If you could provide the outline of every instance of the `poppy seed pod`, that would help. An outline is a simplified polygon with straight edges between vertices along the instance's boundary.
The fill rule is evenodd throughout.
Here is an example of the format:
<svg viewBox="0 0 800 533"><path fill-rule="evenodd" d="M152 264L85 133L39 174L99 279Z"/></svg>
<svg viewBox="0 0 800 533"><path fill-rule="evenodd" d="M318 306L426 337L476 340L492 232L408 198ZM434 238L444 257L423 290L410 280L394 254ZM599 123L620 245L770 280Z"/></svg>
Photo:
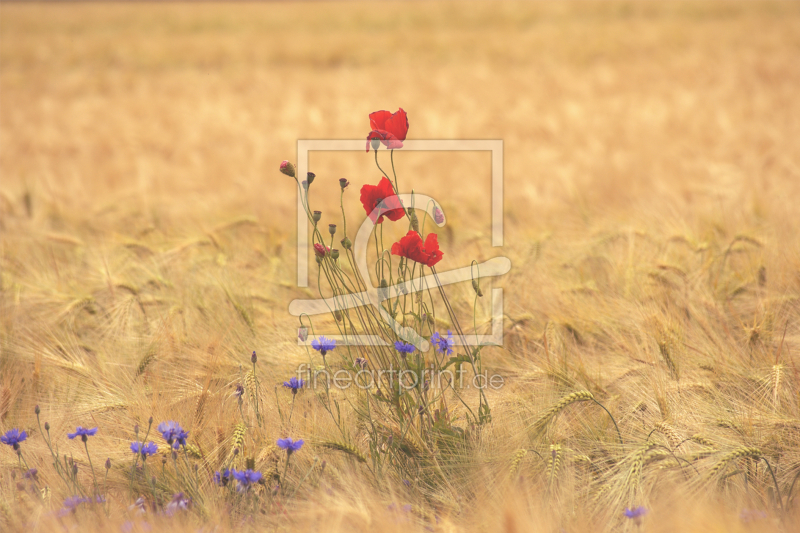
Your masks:
<svg viewBox="0 0 800 533"><path fill-rule="evenodd" d="M482 297L484 295L483 294L480 288L478 280L474 279L472 281L472 286L475 292L478 296L478 297Z"/></svg>
<svg viewBox="0 0 800 533"><path fill-rule="evenodd" d="M320 221L321 217L321 211L314 211L312 215L312 220L316 223Z"/></svg>
<svg viewBox="0 0 800 533"><path fill-rule="evenodd" d="M308 185L312 184L315 178L315 174L312 172L308 172L307 175L307 180Z"/></svg>
<svg viewBox="0 0 800 533"><path fill-rule="evenodd" d="M372 149L377 151L380 146L380 139L378 138L374 138L370 141Z"/></svg>
<svg viewBox="0 0 800 533"><path fill-rule="evenodd" d="M280 166L280 171L284 174L290 177L296 177L296 171L295 167L292 163L285 159Z"/></svg>
<svg viewBox="0 0 800 533"><path fill-rule="evenodd" d="M331 257L335 260L339 258L339 251L338 249L334 249L332 250L331 251Z"/></svg>
<svg viewBox="0 0 800 533"><path fill-rule="evenodd" d="M349 186L349 182L347 179L343 178L341 178L340 180L339 178L339 183L342 190Z"/></svg>
<svg viewBox="0 0 800 533"><path fill-rule="evenodd" d="M352 245L352 243L349 238L345 236L341 241L340 241L344 249L349 250L351 249Z"/></svg>
<svg viewBox="0 0 800 533"><path fill-rule="evenodd" d="M337 322L341 322L342 318L342 314L339 310L335 310L334 312L334 316Z"/></svg>
<svg viewBox="0 0 800 533"><path fill-rule="evenodd" d="M413 209L408 209L407 212L411 225L412 229L416 232L419 232L419 222L417 217Z"/></svg>
<svg viewBox="0 0 800 533"><path fill-rule="evenodd" d="M329 232L331 235L335 235L336 231L336 224L329 224Z"/></svg>

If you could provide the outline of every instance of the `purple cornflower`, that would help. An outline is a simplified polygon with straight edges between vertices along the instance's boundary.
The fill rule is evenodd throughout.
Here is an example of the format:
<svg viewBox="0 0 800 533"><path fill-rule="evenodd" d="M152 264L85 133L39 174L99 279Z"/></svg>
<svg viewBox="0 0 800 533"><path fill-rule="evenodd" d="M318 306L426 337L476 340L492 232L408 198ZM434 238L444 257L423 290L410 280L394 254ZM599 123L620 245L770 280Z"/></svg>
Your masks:
<svg viewBox="0 0 800 533"><path fill-rule="evenodd" d="M336 341L323 336L316 340L312 341L312 348L320 352L321 355L324 356L330 351L334 349L336 345Z"/></svg>
<svg viewBox="0 0 800 533"><path fill-rule="evenodd" d="M25 430L21 432L16 428L9 430L2 436L0 436L0 442L1 442L10 446L16 451L20 448L19 444L27 439L27 434Z"/></svg>
<svg viewBox="0 0 800 533"><path fill-rule="evenodd" d="M183 430L183 428L175 421L161 422L157 427L157 430L161 433L163 438L176 450L182 445L186 446L186 439L188 436L188 432Z"/></svg>
<svg viewBox="0 0 800 533"><path fill-rule="evenodd" d="M26 479L31 479L38 482L38 471L36 468L32 468L27 471L22 476Z"/></svg>
<svg viewBox="0 0 800 533"><path fill-rule="evenodd" d="M304 442L303 440L294 441L290 438L283 439L278 439L276 443L281 448L287 450L287 454L291 455L291 453L299 450L302 446Z"/></svg>
<svg viewBox="0 0 800 533"><path fill-rule="evenodd" d="M397 351L400 352L401 356L405 359L408 355L413 353L417 349L413 344L408 344L401 341L395 341L394 345Z"/></svg>
<svg viewBox="0 0 800 533"><path fill-rule="evenodd" d="M627 518L632 519L636 525L641 524L642 518L648 512L646 508L642 506L640 506L633 509L625 508L624 514Z"/></svg>
<svg viewBox="0 0 800 533"><path fill-rule="evenodd" d="M216 485L221 486L226 486L231 476L231 472L229 469L225 469L221 474L218 470L214 475L214 481Z"/></svg>
<svg viewBox="0 0 800 533"><path fill-rule="evenodd" d="M157 453L158 447L152 440L146 445L139 442L132 442L130 448L133 453L137 453L142 455L143 460L150 456L151 456Z"/></svg>
<svg viewBox="0 0 800 533"><path fill-rule="evenodd" d="M191 499L185 497L184 493L181 492L174 495L170 503L166 505L164 513L168 516L172 516L177 512L183 510L188 510L191 503Z"/></svg>
<svg viewBox="0 0 800 533"><path fill-rule="evenodd" d="M362 369L366 367L367 363L366 359L361 357L357 357L354 361L354 365L361 367Z"/></svg>
<svg viewBox="0 0 800 533"><path fill-rule="evenodd" d="M85 428L78 426L74 433L68 433L67 435L70 440L74 439L75 437L80 436L83 442L87 442L89 436L94 436L99 428L96 427L91 429Z"/></svg>
<svg viewBox="0 0 800 533"><path fill-rule="evenodd" d="M237 480L237 490L242 491L246 491L251 484L254 484L260 481L263 473L249 469L242 471L233 470L231 471L232 476Z"/></svg>
<svg viewBox="0 0 800 533"><path fill-rule="evenodd" d="M91 499L78 496L73 496L66 499L63 504L64 509L73 510L82 504L87 503L91 501Z"/></svg>
<svg viewBox="0 0 800 533"><path fill-rule="evenodd" d="M238 398L242 398L244 394L245 390L242 384L240 383L238 384L237 384L234 392L234 396Z"/></svg>
<svg viewBox="0 0 800 533"><path fill-rule="evenodd" d="M448 337L446 338L442 337L438 332L434 333L432 337L431 335L430 341L435 347L437 352L442 353L448 355L452 355L453 351L454 342L452 334L450 330L448 330Z"/></svg>
<svg viewBox="0 0 800 533"><path fill-rule="evenodd" d="M286 381L283 382L283 386L292 390L292 394L296 394L298 389L303 388L305 384L305 381L296 377L292 377L288 382Z"/></svg>
<svg viewBox="0 0 800 533"><path fill-rule="evenodd" d="M134 504L128 507L129 512L134 510L136 515L146 514L146 502L143 497L139 497L134 503Z"/></svg>

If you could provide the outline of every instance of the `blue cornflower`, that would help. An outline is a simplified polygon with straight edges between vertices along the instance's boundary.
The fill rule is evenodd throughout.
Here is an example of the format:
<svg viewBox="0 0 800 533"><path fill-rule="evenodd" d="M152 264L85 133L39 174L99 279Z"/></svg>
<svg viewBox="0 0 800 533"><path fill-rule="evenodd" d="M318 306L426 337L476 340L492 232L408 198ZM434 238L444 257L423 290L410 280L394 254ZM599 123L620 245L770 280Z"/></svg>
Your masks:
<svg viewBox="0 0 800 533"><path fill-rule="evenodd" d="M180 446L186 446L186 439L188 436L188 432L183 430L183 428L175 421L161 422L157 427L157 430L161 433L163 438L175 449L179 449Z"/></svg>
<svg viewBox="0 0 800 533"><path fill-rule="evenodd" d="M231 471L232 476L238 481L237 489L241 491L247 490L249 485L257 483L262 477L262 473L260 472L249 469L242 471L234 470Z"/></svg>
<svg viewBox="0 0 800 533"><path fill-rule="evenodd" d="M65 509L72 510L76 508L80 505L91 501L91 499L78 496L73 496L68 498L64 501L63 506Z"/></svg>
<svg viewBox="0 0 800 533"><path fill-rule="evenodd" d="M395 341L394 345L397 351L401 353L401 357L406 358L406 356L413 353L417 348L412 344L407 344L401 341Z"/></svg>
<svg viewBox="0 0 800 533"><path fill-rule="evenodd" d="M296 394L298 389L303 388L305 384L305 381L296 377L292 377L288 382L284 380L283 387L291 389L293 394Z"/></svg>
<svg viewBox="0 0 800 533"><path fill-rule="evenodd" d="M21 432L16 428L9 430L2 436L0 436L0 442L1 442L10 446L15 450L19 450L19 444L27 439L27 434L25 430Z"/></svg>
<svg viewBox="0 0 800 533"><path fill-rule="evenodd" d="M442 337L437 331L430 339L430 341L435 347L437 352L449 355L453 353L454 340L452 334L450 330L448 330L448 337L446 338Z"/></svg>
<svg viewBox="0 0 800 533"><path fill-rule="evenodd" d="M31 479L38 482L38 470L35 468L31 469L30 469L23 474L24 479Z"/></svg>
<svg viewBox="0 0 800 533"><path fill-rule="evenodd" d="M214 483L219 486L226 486L231 476L231 472L229 469L225 469L221 474L218 470L214 475Z"/></svg>
<svg viewBox="0 0 800 533"><path fill-rule="evenodd" d="M185 497L184 493L181 492L174 495L171 501L165 508L164 512L166 516L173 516L177 512L183 510L187 510L191 504L191 499Z"/></svg>
<svg viewBox="0 0 800 533"><path fill-rule="evenodd" d="M291 454L292 452L297 451L301 448L304 442L303 440L294 441L290 438L283 439L278 439L276 443L281 448L287 450L287 454Z"/></svg>
<svg viewBox="0 0 800 533"><path fill-rule="evenodd" d="M320 352L321 355L324 356L330 351L334 349L336 345L336 341L323 336L316 340L312 341L312 348Z"/></svg>
<svg viewBox="0 0 800 533"><path fill-rule="evenodd" d="M85 428L78 426L74 433L68 433L67 436L71 440L80 435L83 442L87 442L89 436L94 436L99 428L96 427L91 429Z"/></svg>
<svg viewBox="0 0 800 533"><path fill-rule="evenodd" d="M637 525L641 524L642 518L648 511L645 507L640 506L633 509L625 508L624 514L627 518L632 519Z"/></svg>
<svg viewBox="0 0 800 533"><path fill-rule="evenodd" d="M134 452L142 455L143 460L157 453L158 447L152 440L146 445L139 442L132 442L130 449Z"/></svg>

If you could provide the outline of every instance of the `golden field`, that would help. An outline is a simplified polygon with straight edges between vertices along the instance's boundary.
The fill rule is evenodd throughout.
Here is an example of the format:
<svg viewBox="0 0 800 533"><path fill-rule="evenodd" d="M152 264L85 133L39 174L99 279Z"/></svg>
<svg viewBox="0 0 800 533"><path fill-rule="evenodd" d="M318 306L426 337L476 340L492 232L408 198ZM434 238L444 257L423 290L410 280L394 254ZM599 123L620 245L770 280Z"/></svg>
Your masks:
<svg viewBox="0 0 800 533"><path fill-rule="evenodd" d="M15 427L30 434L21 447L29 467L39 469L37 485L22 479L14 450L0 448L0 528L4 531L117 531L127 521L169 531L720 531L793 531L800 523L800 102L800 3L790 2L552 2L68 3L3 3L0 7L0 230L1 234L0 435ZM402 107L409 113L409 139L502 139L504 143L505 244L491 248L488 153L395 151L400 188L426 193L440 201L448 220L440 235L443 271L501 255L511 258L512 272L491 283L504 289L504 345L484 351L484 365L507 380L503 389L488 392L493 421L475 428L454 401L449 415L467 434L456 453L420 443L433 457L403 457L403 468L418 474L405 480L386 450L369 449L365 428L352 414L335 423L309 390L294 397L281 386L309 356L296 342L298 320L287 312L290 300L317 296L315 261L310 289L296 287L296 184L277 170L282 159L295 160L297 139L365 139L369 112ZM311 155L313 202L326 223L340 223L338 178L351 180L343 202L351 228L364 218L357 191L380 177L372 153L320 152ZM198 456L150 463L157 485L135 484L131 476L133 427L146 428L149 419L181 421ZM74 456L80 485L90 490L94 482L82 443L65 438L78 425L100 428L87 444L109 503L60 516L62 501L76 492L57 475L34 411L37 404L60 453ZM249 501L214 486L211 475L232 460L235 447L265 472L277 463L286 494L260 486ZM168 498L191 476L194 505L176 516L136 515L128 507L140 495ZM240 412L233 392L244 380L254 349L258 354L258 403L264 424L252 425L254 403L250 384ZM473 289L467 282L447 290L462 323L472 323ZM544 428L542 414L576 391L589 391L614 416L623 444L607 414L588 401L562 405ZM273 442L287 436L306 439L287 473ZM641 525L624 517L625 507L647 507ZM346 433L352 453L324 446ZM486 330L488 297L476 311L479 329ZM380 476L371 464L373 452L388 464ZM314 323L324 333L336 333L333 319ZM384 223L387 243L404 233Z"/></svg>

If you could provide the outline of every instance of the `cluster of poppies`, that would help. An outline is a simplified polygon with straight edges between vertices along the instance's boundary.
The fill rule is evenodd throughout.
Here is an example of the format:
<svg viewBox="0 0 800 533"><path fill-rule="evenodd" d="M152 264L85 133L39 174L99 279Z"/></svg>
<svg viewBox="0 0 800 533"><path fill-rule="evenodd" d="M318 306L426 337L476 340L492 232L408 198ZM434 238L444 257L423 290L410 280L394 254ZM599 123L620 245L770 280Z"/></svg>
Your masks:
<svg viewBox="0 0 800 533"><path fill-rule="evenodd" d="M382 223L385 217L392 221L397 221L405 215L405 210L397 196L390 180L384 176L377 185L364 185L360 192L360 200L367 214L375 225ZM395 114L384 110L369 114L371 130L367 138L367 152L371 146L376 150L381 142L389 149L402 148L408 129L408 121L406 113L401 107ZM398 242L392 245L391 254L401 256L431 267L442 259L444 253L439 250L437 235L432 233L428 235L424 242L417 231L411 230Z"/></svg>
<svg viewBox="0 0 800 533"><path fill-rule="evenodd" d="M368 216L374 224L380 224L386 219L397 221L407 214L391 182L384 174L377 185L365 184L360 191L360 200ZM406 112L400 107L394 114L384 110L374 112L369 115L371 130L367 137L366 149L368 153L371 147L377 151L381 144L392 150L403 147L409 126ZM393 244L391 254L404 257L429 267L433 266L442 259L444 253L440 251L436 234L429 234L424 241L417 231L411 230L400 241ZM331 253L335 255L339 252L317 242L314 247L318 260ZM296 167L288 161L283 161L280 166L280 172L296 178ZM434 217L437 224L441 224L444 220L441 210L435 206ZM314 173L308 173L308 179L301 184L307 189L314 177ZM344 190L350 183L345 179L340 179L340 186ZM312 217L316 223L320 217L320 212L315 211ZM331 235L335 233L336 225L330 225ZM347 240L346 235L343 243Z"/></svg>

